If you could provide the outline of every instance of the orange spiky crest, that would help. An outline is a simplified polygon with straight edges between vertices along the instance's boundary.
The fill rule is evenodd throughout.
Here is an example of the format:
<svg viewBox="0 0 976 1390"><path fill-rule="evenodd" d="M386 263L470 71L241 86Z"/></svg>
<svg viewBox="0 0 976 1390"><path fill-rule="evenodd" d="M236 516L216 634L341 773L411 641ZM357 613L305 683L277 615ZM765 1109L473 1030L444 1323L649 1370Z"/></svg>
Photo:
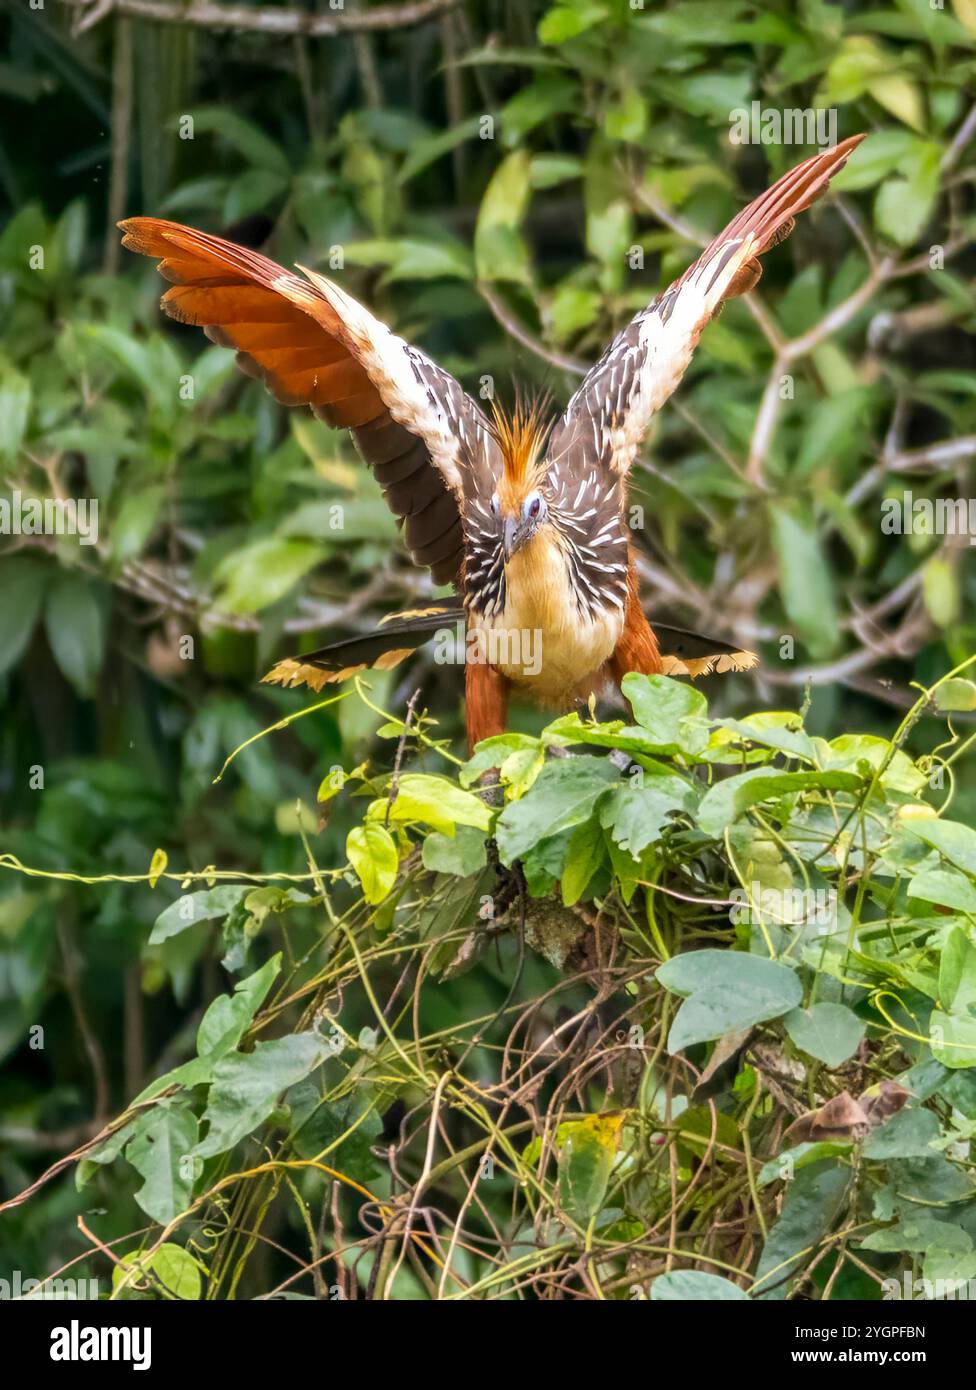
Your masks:
<svg viewBox="0 0 976 1390"><path fill-rule="evenodd" d="M543 452L551 428L549 393L540 393L529 399L519 393L512 411L508 411L495 400L491 400L492 432L502 454L503 470L498 489L499 501L505 512L517 512L526 494L541 481L543 473Z"/></svg>

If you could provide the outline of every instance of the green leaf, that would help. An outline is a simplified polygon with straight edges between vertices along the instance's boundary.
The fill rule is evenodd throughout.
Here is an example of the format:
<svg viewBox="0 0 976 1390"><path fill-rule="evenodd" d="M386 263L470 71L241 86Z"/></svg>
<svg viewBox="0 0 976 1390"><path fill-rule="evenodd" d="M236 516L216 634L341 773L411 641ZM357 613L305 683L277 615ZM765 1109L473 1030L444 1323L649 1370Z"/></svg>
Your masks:
<svg viewBox="0 0 976 1390"><path fill-rule="evenodd" d="M930 1158L934 1156L932 1141L937 1140L940 1134L940 1126L937 1116L930 1111L921 1108L903 1109L866 1138L863 1150L864 1158L879 1161L906 1158Z"/></svg>
<svg viewBox="0 0 976 1390"><path fill-rule="evenodd" d="M694 755L700 753L708 743L707 702L702 693L687 683L682 683L662 675L644 675L629 673L622 678L621 689L631 705L636 721L651 737L647 748L662 753L686 753Z"/></svg>
<svg viewBox="0 0 976 1390"><path fill-rule="evenodd" d="M856 386L848 390L833 394L817 402L807 416L801 447L794 466L797 475L806 477L823 463L839 456L855 456L864 432L863 426L873 398L870 388Z"/></svg>
<svg viewBox="0 0 976 1390"><path fill-rule="evenodd" d="M704 833L717 837L752 806L771 798L786 796L813 789L857 791L863 780L856 774L842 771L774 772L756 768L718 782L707 791L701 801L697 818Z"/></svg>
<svg viewBox="0 0 976 1390"><path fill-rule="evenodd" d="M264 999L281 965L281 955L279 951L254 974L236 983L234 995L218 995L208 1007L198 1028L196 1042L198 1056L155 1079L135 1098L134 1105L150 1099L175 1086L187 1088L207 1083L212 1079L214 1065L220 1058L236 1048Z"/></svg>
<svg viewBox="0 0 976 1390"><path fill-rule="evenodd" d="M740 68L731 72L710 72L684 73L675 78L658 77L655 82L656 89L672 107L706 118L709 122L728 121L730 113L747 107L754 79L748 70Z"/></svg>
<svg viewBox="0 0 976 1390"><path fill-rule="evenodd" d="M0 374L0 459L7 463L14 462L22 444L27 428L31 402L31 385L28 379L11 366L4 366Z"/></svg>
<svg viewBox="0 0 976 1390"><path fill-rule="evenodd" d="M877 228L898 246L908 247L914 244L922 233L932 215L939 188L939 172L942 150L936 142L917 142L899 166L899 173L887 179L879 190L875 202L874 217Z"/></svg>
<svg viewBox="0 0 976 1390"><path fill-rule="evenodd" d="M633 210L615 154L615 147L607 141L591 140L585 163L583 187L586 218L585 235L587 249L600 266L599 286L605 292L620 292L623 288L628 249L634 242Z"/></svg>
<svg viewBox="0 0 976 1390"><path fill-rule="evenodd" d="M961 597L958 574L953 559L938 552L927 561L922 572L922 589L925 605L930 617L937 627L944 629L956 622L960 613Z"/></svg>
<svg viewBox="0 0 976 1390"><path fill-rule="evenodd" d="M753 1298L786 1299L791 1277L817 1248L820 1242L830 1231L844 1209L851 1176L849 1169L838 1164L821 1163L802 1169L787 1187L780 1217L770 1231L759 1262L752 1291Z"/></svg>
<svg viewBox="0 0 976 1390"><path fill-rule="evenodd" d="M827 657L836 649L839 638L839 625L831 571L824 554L812 519L775 505L771 510L774 543L779 561L780 591L787 616L795 625L797 632L815 658Z"/></svg>
<svg viewBox="0 0 976 1390"><path fill-rule="evenodd" d="M361 1183L367 1183L379 1176L381 1168L370 1150L379 1140L384 1128L371 1087L361 1083L352 1094L341 1100L328 1100L323 1097L314 1079L300 1083L289 1092L287 1099L294 1121L291 1138L297 1153L304 1158L319 1158Z"/></svg>
<svg viewBox="0 0 976 1390"><path fill-rule="evenodd" d="M945 1066L952 1069L962 1069L976 1066L976 1017L970 1014L960 1015L948 1014L936 1008L930 1015L929 1026L930 1045L933 1056Z"/></svg>
<svg viewBox="0 0 976 1390"><path fill-rule="evenodd" d="M136 1202L151 1219L166 1225L184 1212L192 1202L194 1162L190 1155L198 1139L198 1125L196 1117L187 1105L158 1105L150 1114L148 1121L129 1142L124 1155L143 1179L143 1185L134 1194Z"/></svg>
<svg viewBox="0 0 976 1390"><path fill-rule="evenodd" d="M674 812L690 810L694 800L693 790L676 777L654 778L649 776L643 786L618 786L600 807L600 820L603 827L610 830L614 842L637 859L648 846L660 839L662 830L671 823L671 817Z"/></svg>
<svg viewBox="0 0 976 1390"><path fill-rule="evenodd" d="M235 1052L221 1058L215 1065L207 1108L202 1119L210 1123L206 1138L193 1151L203 1159L225 1152L250 1133L271 1114L281 1093L304 1078L331 1054L328 1042L316 1032L307 1032L256 1044L253 1052L245 1054Z"/></svg>
<svg viewBox="0 0 976 1390"><path fill-rule="evenodd" d="M567 342L574 338L578 332L594 323L600 310L601 298L597 290L565 282L556 288L548 304L543 307L543 319L553 337L559 342Z"/></svg>
<svg viewBox="0 0 976 1390"><path fill-rule="evenodd" d="M838 1067L856 1052L865 1034L866 1026L847 1006L831 1003L818 1003L807 1009L798 1009L786 1015L784 1025L791 1039L799 1049L824 1062L831 1069Z"/></svg>
<svg viewBox="0 0 976 1390"><path fill-rule="evenodd" d="M280 599L291 590L306 573L328 554L322 546L307 541L274 537L254 541L225 557L216 570L214 578L220 589L217 598L217 608L231 614L245 614L259 611Z"/></svg>
<svg viewBox="0 0 976 1390"><path fill-rule="evenodd" d="M604 758L584 757L547 762L529 792L521 800L510 803L499 816L495 832L500 858L507 865L511 865L542 840L589 820L596 803L618 777L617 769Z"/></svg>
<svg viewBox="0 0 976 1390"><path fill-rule="evenodd" d="M582 162L577 156L562 154L541 154L532 156L531 181L533 189L545 189L556 186L562 183L576 180L582 177Z"/></svg>
<svg viewBox="0 0 976 1390"><path fill-rule="evenodd" d="M264 1001L272 984L280 969L282 957L279 951L267 961L258 971L236 983L233 995L220 995L211 1002L200 1023L197 1034L196 1043L199 1056L215 1060L235 1049Z"/></svg>
<svg viewBox="0 0 976 1390"><path fill-rule="evenodd" d="M438 832L432 832L425 837L422 848L422 860L424 867L433 872L446 873L462 877L468 877L485 867L487 860L485 834L474 827L459 825L453 838Z"/></svg>
<svg viewBox="0 0 976 1390"><path fill-rule="evenodd" d="M877 229L900 246L910 246L925 224L923 214L926 210L916 202L911 183L906 178L889 178L881 189L875 203L875 222Z"/></svg>
<svg viewBox="0 0 976 1390"><path fill-rule="evenodd" d="M172 903L157 917L149 938L149 945L156 945L200 922L224 917L251 891L249 885L220 885L214 888L183 895Z"/></svg>
<svg viewBox="0 0 976 1390"><path fill-rule="evenodd" d="M122 1256L113 1270L112 1280L113 1292L122 1288L124 1293L134 1282L145 1283L148 1271L163 1288L165 1295L183 1301L198 1301L202 1293L201 1264L187 1251L174 1243L165 1242L158 1249L142 1254L135 1252Z"/></svg>
<svg viewBox="0 0 976 1390"><path fill-rule="evenodd" d="M577 37L607 17L606 5L586 0L573 0L573 2L557 4L544 15L538 25L538 37L541 44L558 45Z"/></svg>
<svg viewBox="0 0 976 1390"><path fill-rule="evenodd" d="M536 748L519 750L508 755L502 763L498 773L509 798L521 796L534 784L545 763L545 750L541 743Z"/></svg>
<svg viewBox="0 0 976 1390"><path fill-rule="evenodd" d="M474 115L448 129L413 141L398 174L398 181L403 184L444 155L467 141L479 138L482 119L481 115Z"/></svg>
<svg viewBox="0 0 976 1390"><path fill-rule="evenodd" d="M0 562L0 582L5 600L0 607L0 677L17 663L28 645L40 613L51 571L37 556L19 554L5 557Z"/></svg>
<svg viewBox="0 0 976 1390"><path fill-rule="evenodd" d="M876 186L886 176L900 169L906 158L919 144L918 137L909 131L893 129L873 131L850 156L844 169L831 178L831 188L840 191L852 192Z"/></svg>
<svg viewBox="0 0 976 1390"><path fill-rule="evenodd" d="M399 860L395 842L385 826L372 822L354 828L347 834L346 853L361 883L366 901L371 904L378 904L388 896L396 881Z"/></svg>
<svg viewBox="0 0 976 1390"><path fill-rule="evenodd" d="M914 795L927 783L925 776L908 756L900 749L894 748L889 740L873 735L842 735L830 741L822 758L822 765L829 770L855 769L872 774L886 764L880 780L884 788Z"/></svg>
<svg viewBox="0 0 976 1390"><path fill-rule="evenodd" d="M467 788L474 784L483 773L491 769L500 767L511 753L519 751L534 750L540 747L540 741L531 735L513 732L492 736L480 742L475 752L460 770L459 779L462 785Z"/></svg>
<svg viewBox="0 0 976 1390"><path fill-rule="evenodd" d="M617 101L605 109L603 117L604 131L609 139L627 142L638 142L645 132L647 124L647 108L643 95L637 86L626 82Z"/></svg>
<svg viewBox="0 0 976 1390"><path fill-rule="evenodd" d="M758 1184L761 1187L783 1179L791 1180L801 1169L824 1159L849 1153L852 1147L852 1140L833 1140L798 1144L765 1163L759 1173Z"/></svg>
<svg viewBox="0 0 976 1390"><path fill-rule="evenodd" d="M714 749L728 750L730 745L736 749L746 744L757 744L773 750L777 750L811 763L816 763L816 753L812 740L803 728L798 714L787 711L767 711L750 716L743 720L721 718L713 721L716 730L709 739L709 754ZM741 754L729 752L727 761L741 762ZM750 761L757 756L753 750ZM732 738L733 733L740 737Z"/></svg>
<svg viewBox="0 0 976 1390"><path fill-rule="evenodd" d="M939 970L939 996L942 1007L948 1012L963 1014L971 1012L976 1004L976 949L962 928L956 927L951 931L942 948Z"/></svg>
<svg viewBox="0 0 976 1390"><path fill-rule="evenodd" d="M942 1281L942 1287L946 1290L945 1298L953 1297L952 1289L957 1299L969 1299L971 1282L976 1276L976 1252L969 1252L964 1255L957 1249L941 1247L935 1241L925 1252L922 1270L923 1279L931 1281Z"/></svg>
<svg viewBox="0 0 976 1390"><path fill-rule="evenodd" d="M889 1172L892 1184L901 1198L940 1207L948 1203L972 1199L973 1187L968 1171L949 1160L939 1152L931 1156L906 1159L893 1159L889 1161Z"/></svg>
<svg viewBox="0 0 976 1390"><path fill-rule="evenodd" d="M148 487L140 487L126 496L119 507L110 526L109 541L113 564L117 566L140 553L152 532L165 496L165 488L161 485Z"/></svg>
<svg viewBox="0 0 976 1390"><path fill-rule="evenodd" d="M195 136L201 133L216 133L253 165L289 177L292 169L284 150L256 125L225 106L197 108L192 113Z"/></svg>
<svg viewBox="0 0 976 1390"><path fill-rule="evenodd" d="M940 852L944 858L971 877L976 878L976 829L958 822L942 820L905 821L905 828L912 835L924 841Z"/></svg>
<svg viewBox="0 0 976 1390"><path fill-rule="evenodd" d="M570 838L560 882L561 894L564 905L571 906L580 900L590 882L603 863L606 851L603 833L599 824L592 818L575 827Z"/></svg>
<svg viewBox="0 0 976 1390"><path fill-rule="evenodd" d="M107 323L84 323L77 329L84 343L93 345L112 367L140 389L147 402L163 415L170 416L178 409L182 410L177 391L180 364L170 344L156 335L143 342Z"/></svg>
<svg viewBox="0 0 976 1390"><path fill-rule="evenodd" d="M749 1295L729 1280L719 1276L700 1271L682 1270L658 1276L651 1284L650 1297L651 1301L749 1301Z"/></svg>
<svg viewBox="0 0 976 1390"><path fill-rule="evenodd" d="M226 189L223 202L222 217L225 222L234 222L248 217L255 213L263 210L285 194L289 187L290 176L272 169L252 168L232 179Z"/></svg>
<svg viewBox="0 0 976 1390"><path fill-rule="evenodd" d="M976 886L962 874L952 870L937 870L919 872L909 883L907 891L908 897L944 906L976 916Z"/></svg>
<svg viewBox="0 0 976 1390"><path fill-rule="evenodd" d="M497 168L483 196L479 209L474 238L476 272L479 279L487 281L508 280L528 284L531 280L528 251L518 229L524 216L531 190L531 155L523 148L507 156Z"/></svg>
<svg viewBox="0 0 976 1390"><path fill-rule="evenodd" d="M52 652L60 669L82 697L91 698L95 693L104 653L105 631L101 608L90 585L78 576L66 573L56 579L48 592L44 615L45 629Z"/></svg>
<svg viewBox="0 0 976 1390"><path fill-rule="evenodd" d="M723 1035L784 1014L798 1006L802 998L802 986L795 971L779 962L728 950L704 949L676 956L657 969L656 978L668 991L687 996L672 1024L668 1039L668 1050L672 1055L695 1043L717 1039Z"/></svg>
<svg viewBox="0 0 976 1390"><path fill-rule="evenodd" d="M949 1249L961 1254L968 1254L972 1249L972 1241L965 1230L933 1216L921 1214L903 1217L891 1227L871 1233L858 1243L862 1249L883 1252L898 1252L905 1251L921 1253L933 1247L944 1250Z"/></svg>
<svg viewBox="0 0 976 1390"><path fill-rule="evenodd" d="M563 72L542 72L523 87L505 104L501 114L501 135L507 148L514 148L523 144L527 135L540 124L556 115L569 113L578 107L580 96L578 84L571 76ZM537 161L534 157L531 174L531 185L538 188L537 173Z"/></svg>
<svg viewBox="0 0 976 1390"><path fill-rule="evenodd" d="M935 692L935 708L944 712L970 712L976 709L976 682L959 678L954 678L942 683Z"/></svg>
<svg viewBox="0 0 976 1390"><path fill-rule="evenodd" d="M390 268L385 280L391 283L399 280L453 278L468 280L473 279L473 265L469 251L462 244L451 241L424 241L414 238L390 238L356 242L345 247L345 255L348 263L364 265L385 265Z"/></svg>

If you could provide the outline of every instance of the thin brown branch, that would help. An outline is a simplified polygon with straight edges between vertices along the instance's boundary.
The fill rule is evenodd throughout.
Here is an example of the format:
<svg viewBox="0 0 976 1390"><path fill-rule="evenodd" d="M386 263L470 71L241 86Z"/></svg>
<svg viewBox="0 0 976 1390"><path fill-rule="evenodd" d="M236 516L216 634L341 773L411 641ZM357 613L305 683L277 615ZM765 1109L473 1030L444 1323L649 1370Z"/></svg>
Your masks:
<svg viewBox="0 0 976 1390"><path fill-rule="evenodd" d="M501 327L516 341L542 360L557 368L581 377L589 371L591 364L548 347L532 334L511 311L491 286L483 282L478 284L478 290Z"/></svg>
<svg viewBox="0 0 976 1390"><path fill-rule="evenodd" d="M328 37L346 33L382 31L410 27L440 14L457 4L459 0L416 0L410 4L381 6L348 14L338 12L312 13L295 9L263 7L259 8L217 3L213 0L192 0L188 5L175 0L90 0L60 0L80 12L74 24L74 33L79 34L92 27L112 12L154 22L180 24L188 27L261 33L270 36Z"/></svg>
<svg viewBox="0 0 976 1390"><path fill-rule="evenodd" d="M976 456L976 435L967 435L955 439L942 441L910 450L905 450L893 456L887 463L888 470L898 472L906 472L939 471L960 460Z"/></svg>

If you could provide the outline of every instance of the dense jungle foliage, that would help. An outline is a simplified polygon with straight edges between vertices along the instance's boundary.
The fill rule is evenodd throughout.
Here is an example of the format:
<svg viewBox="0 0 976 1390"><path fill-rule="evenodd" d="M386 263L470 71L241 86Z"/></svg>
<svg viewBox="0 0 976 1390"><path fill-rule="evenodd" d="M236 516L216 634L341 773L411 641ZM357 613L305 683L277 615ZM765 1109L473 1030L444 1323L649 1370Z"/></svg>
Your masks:
<svg viewBox="0 0 976 1390"><path fill-rule="evenodd" d="M976 1280L976 774L976 576L969 534L926 524L925 503L970 500L976 429L973 275L976 3L926 0L409 0L291 8L240 4L233 28L195 21L179 4L52 0L6 7L0 82L0 497L97 499L98 537L0 534L0 1280L97 1280L103 1298L880 1299L917 1282ZM763 283L709 326L683 385L655 421L633 479L645 612L760 652L757 671L697 683L631 675L622 703L553 718L516 706L509 733L465 757L461 671L427 652L320 696L259 684L270 663L436 592L399 548L395 523L345 435L277 404L199 332L161 317L155 268L121 249L115 221L142 212L196 224L333 277L480 395L542 385L562 404L612 335L748 200L813 149L805 138L732 138L752 108L818 112L865 140L826 197L766 259Z"/></svg>

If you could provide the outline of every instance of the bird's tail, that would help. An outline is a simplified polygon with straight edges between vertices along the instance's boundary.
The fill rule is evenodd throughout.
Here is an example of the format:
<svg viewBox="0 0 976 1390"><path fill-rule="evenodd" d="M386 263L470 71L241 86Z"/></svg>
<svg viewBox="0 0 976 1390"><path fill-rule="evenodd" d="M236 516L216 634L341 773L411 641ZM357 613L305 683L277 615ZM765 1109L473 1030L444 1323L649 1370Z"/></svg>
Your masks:
<svg viewBox="0 0 976 1390"><path fill-rule="evenodd" d="M465 619L464 609L454 601L428 604L424 608L389 614L374 632L338 641L315 651L279 661L262 680L288 687L305 685L317 691L325 685L347 681L365 669L389 669L396 666L438 631L453 628Z"/></svg>

